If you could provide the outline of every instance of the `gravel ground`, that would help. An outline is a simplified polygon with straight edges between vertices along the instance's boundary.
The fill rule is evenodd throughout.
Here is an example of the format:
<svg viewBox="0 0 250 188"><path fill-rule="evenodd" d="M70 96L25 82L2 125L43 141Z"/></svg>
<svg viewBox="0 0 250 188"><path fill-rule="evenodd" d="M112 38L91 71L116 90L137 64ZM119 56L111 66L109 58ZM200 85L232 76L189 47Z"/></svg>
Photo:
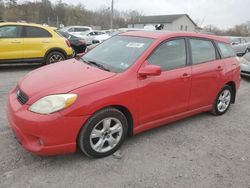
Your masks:
<svg viewBox="0 0 250 188"><path fill-rule="evenodd" d="M15 86L17 81L28 72L38 67L36 66L20 66L16 67L0 67L0 184L0 188L45 187L65 187L100 188L118 188L165 187L170 188L175 187L186 188L190 187L199 188L218 188L222 187L227 188L250 188L250 94L250 81L243 79L240 91L239 91L236 104L223 116L219 117L215 117L207 113L202 114L176 122L167 126L152 130L134 137L127 139L119 152L112 156L102 159L90 159L78 152L76 154L52 157L40 157L31 154L22 149L13 137L11 130L9 128L5 113L5 106L7 94L10 89Z"/></svg>

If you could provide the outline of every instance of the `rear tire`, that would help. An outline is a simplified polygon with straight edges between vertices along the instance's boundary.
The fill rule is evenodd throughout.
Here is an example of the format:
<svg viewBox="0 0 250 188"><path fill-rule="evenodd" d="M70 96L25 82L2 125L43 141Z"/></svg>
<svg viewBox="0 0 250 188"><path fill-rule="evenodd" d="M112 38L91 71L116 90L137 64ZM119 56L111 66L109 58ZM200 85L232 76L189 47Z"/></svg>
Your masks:
<svg viewBox="0 0 250 188"><path fill-rule="evenodd" d="M225 86L224 86L217 96L215 101L214 102L213 106L212 113L213 114L217 116L225 114L229 108L232 102L233 96L233 92L231 87L227 85Z"/></svg>
<svg viewBox="0 0 250 188"><path fill-rule="evenodd" d="M100 158L105 157L112 154L117 151L124 141L126 137L128 129L128 123L126 118L124 114L118 110L114 108L106 108L94 114L87 122L80 131L77 142L79 147L87 156L96 158Z"/></svg>
<svg viewBox="0 0 250 188"><path fill-rule="evenodd" d="M46 65L56 63L62 61L66 59L63 53L56 51L52 51L54 52L50 52L47 56L45 60L45 63Z"/></svg>

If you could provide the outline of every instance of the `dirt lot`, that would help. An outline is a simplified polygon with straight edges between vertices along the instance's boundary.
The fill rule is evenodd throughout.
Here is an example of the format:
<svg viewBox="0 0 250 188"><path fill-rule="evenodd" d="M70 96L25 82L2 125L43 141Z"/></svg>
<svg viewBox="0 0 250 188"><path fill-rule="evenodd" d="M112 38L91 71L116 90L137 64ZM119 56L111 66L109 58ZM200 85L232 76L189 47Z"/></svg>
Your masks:
<svg viewBox="0 0 250 188"><path fill-rule="evenodd" d="M201 188L215 187L236 188L250 188L250 81L243 79L241 88L238 94L237 102L224 116L216 117L206 113L174 123L170 125L153 130L128 139L121 148L121 158L116 156L111 156L104 159L90 159L86 157L79 152L72 155L61 156L44 158L44 157L35 156L23 150L15 140L11 131L9 128L5 113L5 106L7 94L10 89L15 86L17 81L28 72L38 67L36 66L21 66L17 67L0 67L0 184L0 188L15 187L19 188L26 187L88 187L92 188L99 187L105 188L154 187L165 187L169 188L174 187L186 188L190 187Z"/></svg>

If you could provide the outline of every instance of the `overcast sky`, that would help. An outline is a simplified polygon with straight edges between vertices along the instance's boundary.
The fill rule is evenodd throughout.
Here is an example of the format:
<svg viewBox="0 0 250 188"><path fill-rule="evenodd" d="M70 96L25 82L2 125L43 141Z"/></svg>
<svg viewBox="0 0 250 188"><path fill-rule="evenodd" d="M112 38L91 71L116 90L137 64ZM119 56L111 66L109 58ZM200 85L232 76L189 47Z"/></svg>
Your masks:
<svg viewBox="0 0 250 188"><path fill-rule="evenodd" d="M233 26L239 24L250 21L250 0L114 0L115 4L115 9L122 10L136 10L143 13L145 15L155 15L178 14L182 14L187 13L195 21L199 21L198 25L203 26L211 24L225 29ZM103 5L110 6L112 0L64 0L66 3L73 4L83 3L87 9L97 9ZM50 0L53 2L57 2L57 0Z"/></svg>
<svg viewBox="0 0 250 188"><path fill-rule="evenodd" d="M202 24L202 26L210 24L215 25L222 28L226 28L231 27L236 24L240 24L245 22L250 21L250 0L115 0L115 8L119 10L128 10L133 9L137 10L145 15L153 15L176 14L181 14L185 13L189 14L191 18L195 21L199 20L199 25ZM101 6L104 5L108 6L112 0L64 0L65 2L77 4L77 3L81 2L89 9L97 9Z"/></svg>

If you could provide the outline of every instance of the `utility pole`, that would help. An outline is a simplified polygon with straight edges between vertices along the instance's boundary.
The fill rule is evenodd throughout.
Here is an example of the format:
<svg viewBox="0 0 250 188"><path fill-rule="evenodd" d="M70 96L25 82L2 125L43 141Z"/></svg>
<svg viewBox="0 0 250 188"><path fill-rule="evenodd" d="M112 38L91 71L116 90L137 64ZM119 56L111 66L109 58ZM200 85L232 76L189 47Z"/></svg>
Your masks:
<svg viewBox="0 0 250 188"><path fill-rule="evenodd" d="M115 1L111 0L111 15L110 26L112 30L113 28L113 21L114 7L114 2Z"/></svg>
<svg viewBox="0 0 250 188"><path fill-rule="evenodd" d="M59 27L59 17L57 15L57 21L56 19L57 25L56 23L58 29Z"/></svg>

